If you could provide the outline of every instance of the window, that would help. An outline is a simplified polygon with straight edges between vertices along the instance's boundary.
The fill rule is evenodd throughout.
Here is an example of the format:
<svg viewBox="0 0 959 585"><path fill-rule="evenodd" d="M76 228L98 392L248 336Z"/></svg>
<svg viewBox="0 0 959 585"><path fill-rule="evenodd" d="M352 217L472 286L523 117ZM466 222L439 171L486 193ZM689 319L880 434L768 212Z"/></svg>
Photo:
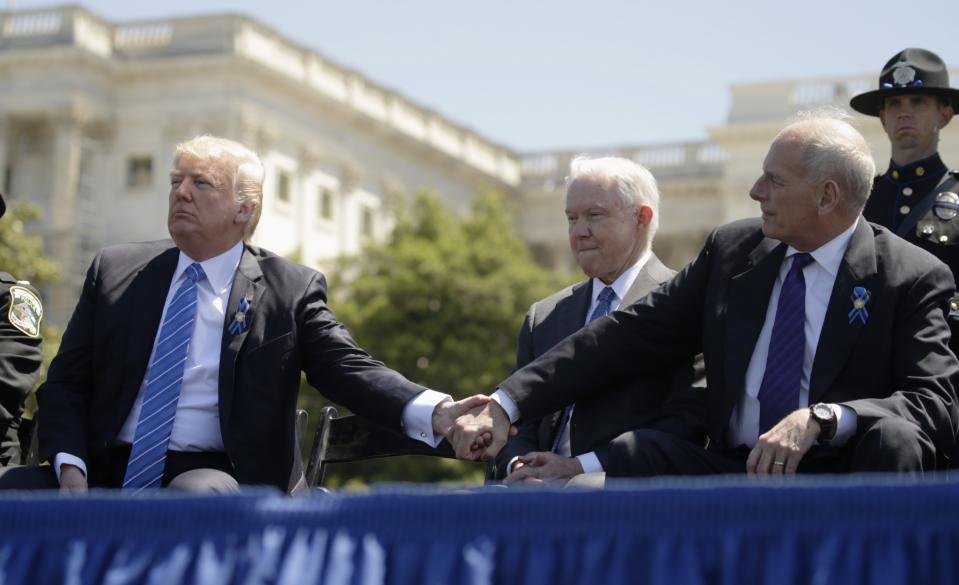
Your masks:
<svg viewBox="0 0 959 585"><path fill-rule="evenodd" d="M370 239L373 235L374 229L374 215L373 211L370 207L364 206L361 209L361 235Z"/></svg>
<svg viewBox="0 0 959 585"><path fill-rule="evenodd" d="M152 174L153 168L152 161L152 157L146 156L132 156L127 159L127 167L126 184L128 188L147 188L151 186L152 182Z"/></svg>
<svg viewBox="0 0 959 585"><path fill-rule="evenodd" d="M290 203L290 178L289 174L281 171L277 175L277 196L278 200L284 203Z"/></svg>
<svg viewBox="0 0 959 585"><path fill-rule="evenodd" d="M327 188L320 188L318 195L318 215L320 219L327 220L332 220L334 212L333 209L333 194L331 190Z"/></svg>

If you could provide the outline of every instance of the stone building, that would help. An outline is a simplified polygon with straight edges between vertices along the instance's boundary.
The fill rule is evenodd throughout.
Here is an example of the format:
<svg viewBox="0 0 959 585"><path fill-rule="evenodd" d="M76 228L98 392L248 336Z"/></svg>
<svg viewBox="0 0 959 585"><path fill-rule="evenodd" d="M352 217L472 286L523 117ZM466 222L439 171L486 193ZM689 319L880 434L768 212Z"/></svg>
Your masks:
<svg viewBox="0 0 959 585"><path fill-rule="evenodd" d="M49 321L62 325L71 312L89 262L99 248L113 243L166 237L166 215L170 154L177 143L203 132L233 138L253 147L262 155L267 173L263 214L254 242L318 267L336 256L359 252L363 237L382 238L390 229L393 203L425 187L441 193L452 209L465 210L479 185L489 185L515 198L520 180L519 161L513 152L293 42L260 23L242 16L223 15L113 24L78 6L62 7L0 14L0 169L4 169L3 188L12 200L28 200L42 207L49 252L64 267L63 283L46 292Z"/></svg>
<svg viewBox="0 0 959 585"><path fill-rule="evenodd" d="M568 248L563 210L563 181L571 158L578 154L626 156L651 168L663 192L660 229L654 248L667 264L677 268L692 258L712 226L758 212L747 194L774 134L795 111L831 104L846 109L849 97L875 83L875 72L851 77L733 85L730 116L722 126L710 128L704 142L627 146L599 151L516 153L297 43L255 20L234 14L113 23L77 6L0 13L0 187L12 201L27 200L41 207L48 252L63 266L63 282L45 291L49 322L62 326L72 311L89 262L98 248L115 243L166 237L165 220L171 152L177 143L205 132L236 139L258 150L267 169L263 216L253 242L322 269L340 255L358 253L365 238L382 239L390 232L394 207L419 189L433 189L452 209L463 212L480 187L502 190L515 205L519 230L543 265L574 270ZM890 150L877 120L859 117L858 125L874 147L879 168L885 168ZM959 164L959 122L944 131L941 151L947 163Z"/></svg>

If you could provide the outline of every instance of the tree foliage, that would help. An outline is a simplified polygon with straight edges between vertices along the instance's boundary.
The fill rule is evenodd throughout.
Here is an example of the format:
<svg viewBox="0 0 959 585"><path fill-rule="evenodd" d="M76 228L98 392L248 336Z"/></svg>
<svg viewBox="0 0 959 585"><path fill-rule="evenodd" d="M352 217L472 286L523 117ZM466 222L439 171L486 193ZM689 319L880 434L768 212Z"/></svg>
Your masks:
<svg viewBox="0 0 959 585"><path fill-rule="evenodd" d="M569 278L545 270L534 263L525 243L517 235L503 195L485 191L475 200L470 214L460 219L445 209L436 195L426 192L415 197L410 207L399 214L394 231L386 243L367 245L361 257L342 260L333 280L331 306L357 340L370 354L419 384L460 397L489 392L514 369L516 335L530 304L569 282ZM459 480L480 481L482 465L418 457L358 463L331 470L331 483L336 484L350 477L360 477L367 481L420 481ZM317 406L315 392L307 390L300 394L304 405Z"/></svg>
<svg viewBox="0 0 959 585"><path fill-rule="evenodd" d="M0 222L0 270L14 275L17 279L30 281L33 285L38 287L56 282L59 271L57 264L45 255L43 249L43 241L41 237L30 233L26 229L29 224L40 219L41 213L37 207L26 203L19 203L10 207Z"/></svg>

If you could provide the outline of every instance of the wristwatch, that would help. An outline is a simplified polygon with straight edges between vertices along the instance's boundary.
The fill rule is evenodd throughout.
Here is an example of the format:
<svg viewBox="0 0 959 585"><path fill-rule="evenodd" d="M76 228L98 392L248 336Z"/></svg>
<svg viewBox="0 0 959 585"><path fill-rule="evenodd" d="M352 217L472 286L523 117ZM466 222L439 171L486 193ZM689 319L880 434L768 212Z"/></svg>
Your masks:
<svg viewBox="0 0 959 585"><path fill-rule="evenodd" d="M820 431L816 442L820 445L828 445L835 436L837 429L837 421L835 412L830 405L823 403L818 403L810 406L810 411L811 417L820 425Z"/></svg>

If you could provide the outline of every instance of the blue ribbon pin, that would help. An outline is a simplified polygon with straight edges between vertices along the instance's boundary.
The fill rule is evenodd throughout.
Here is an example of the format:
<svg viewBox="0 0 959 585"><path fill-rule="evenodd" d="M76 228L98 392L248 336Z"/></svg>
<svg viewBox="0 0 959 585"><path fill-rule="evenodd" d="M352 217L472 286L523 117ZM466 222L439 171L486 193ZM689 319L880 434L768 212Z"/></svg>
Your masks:
<svg viewBox="0 0 959 585"><path fill-rule="evenodd" d="M864 325L869 315L866 305L870 298L870 294L868 290L862 287L855 287L851 296L853 307L848 314L849 322L851 324L858 318Z"/></svg>
<svg viewBox="0 0 959 585"><path fill-rule="evenodd" d="M250 301L246 298L241 298L239 301L237 310L231 322L228 327L230 334L235 335L246 331L249 326L248 320L250 311L252 307Z"/></svg>

